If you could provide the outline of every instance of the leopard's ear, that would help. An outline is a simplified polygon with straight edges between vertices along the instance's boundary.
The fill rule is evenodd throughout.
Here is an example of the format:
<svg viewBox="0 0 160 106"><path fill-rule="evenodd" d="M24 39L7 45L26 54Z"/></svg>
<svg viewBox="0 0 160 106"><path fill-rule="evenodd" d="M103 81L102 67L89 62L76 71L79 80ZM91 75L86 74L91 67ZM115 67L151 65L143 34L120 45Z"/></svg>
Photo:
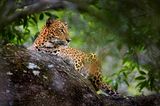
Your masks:
<svg viewBox="0 0 160 106"><path fill-rule="evenodd" d="M49 27L54 21L55 20L58 18L57 16L53 15L49 17L46 22L46 26Z"/></svg>
<svg viewBox="0 0 160 106"><path fill-rule="evenodd" d="M48 27L52 24L55 19L54 17L49 17L51 18L48 18L46 22L46 26Z"/></svg>

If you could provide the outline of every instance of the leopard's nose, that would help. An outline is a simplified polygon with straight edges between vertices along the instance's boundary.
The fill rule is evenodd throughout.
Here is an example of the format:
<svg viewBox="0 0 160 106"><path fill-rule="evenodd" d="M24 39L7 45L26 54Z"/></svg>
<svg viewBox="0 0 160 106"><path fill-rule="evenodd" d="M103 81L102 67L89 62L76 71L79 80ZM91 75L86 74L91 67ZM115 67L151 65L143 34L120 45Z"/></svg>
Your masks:
<svg viewBox="0 0 160 106"><path fill-rule="evenodd" d="M71 40L72 39L67 39L65 40L69 43Z"/></svg>

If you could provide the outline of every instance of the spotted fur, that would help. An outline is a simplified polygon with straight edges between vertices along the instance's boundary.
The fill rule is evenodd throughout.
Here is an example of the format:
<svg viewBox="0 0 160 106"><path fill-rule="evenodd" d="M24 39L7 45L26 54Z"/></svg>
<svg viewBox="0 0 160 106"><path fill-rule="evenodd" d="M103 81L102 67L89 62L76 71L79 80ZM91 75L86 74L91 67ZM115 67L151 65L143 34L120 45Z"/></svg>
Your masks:
<svg viewBox="0 0 160 106"><path fill-rule="evenodd" d="M107 83L102 82L101 66L100 62L96 56L96 55L92 53L88 54L81 51L77 49L71 48L68 45L70 41L69 35L68 32L68 27L64 22L59 20L55 20L51 18L49 18L46 23L46 24L35 41L31 47L32 49L46 53L57 55L63 58L69 59L72 64L74 65L75 69L76 70L83 76L91 81L91 82L97 91L98 90L100 89L105 92L109 95L118 95L118 93L112 90L111 87L106 84Z"/></svg>

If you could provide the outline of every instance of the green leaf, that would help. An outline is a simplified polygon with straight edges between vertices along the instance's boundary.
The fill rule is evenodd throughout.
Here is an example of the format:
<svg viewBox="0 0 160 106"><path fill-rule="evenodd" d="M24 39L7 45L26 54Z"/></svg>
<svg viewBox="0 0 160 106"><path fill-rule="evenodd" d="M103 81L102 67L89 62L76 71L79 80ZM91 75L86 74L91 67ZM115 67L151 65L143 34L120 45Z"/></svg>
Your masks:
<svg viewBox="0 0 160 106"><path fill-rule="evenodd" d="M143 76L139 76L134 79L138 80L143 80L147 79Z"/></svg>
<svg viewBox="0 0 160 106"><path fill-rule="evenodd" d="M43 20L44 16L44 14L42 12L39 17L39 20Z"/></svg>
<svg viewBox="0 0 160 106"><path fill-rule="evenodd" d="M34 21L36 25L37 24L37 20L35 15L32 15L31 18L33 21L33 23Z"/></svg>
<svg viewBox="0 0 160 106"><path fill-rule="evenodd" d="M117 90L118 88L118 83L116 82L114 86L114 89Z"/></svg>
<svg viewBox="0 0 160 106"><path fill-rule="evenodd" d="M127 80L125 78L124 81L125 82L128 87L129 85L129 84Z"/></svg>
<svg viewBox="0 0 160 106"><path fill-rule="evenodd" d="M27 16L26 18L24 18L23 24L23 28L25 28L27 26L28 22Z"/></svg>
<svg viewBox="0 0 160 106"><path fill-rule="evenodd" d="M147 74L143 71L139 71L140 74L145 75Z"/></svg>
<svg viewBox="0 0 160 106"><path fill-rule="evenodd" d="M139 91L140 91L145 87L146 87L148 83L146 82L148 81L144 81L139 83L138 82L137 87L139 87Z"/></svg>
<svg viewBox="0 0 160 106"><path fill-rule="evenodd" d="M126 79L127 77L127 75L124 71L123 74L125 77Z"/></svg>
<svg viewBox="0 0 160 106"><path fill-rule="evenodd" d="M51 13L47 12L45 12L45 15L51 17L53 15Z"/></svg>

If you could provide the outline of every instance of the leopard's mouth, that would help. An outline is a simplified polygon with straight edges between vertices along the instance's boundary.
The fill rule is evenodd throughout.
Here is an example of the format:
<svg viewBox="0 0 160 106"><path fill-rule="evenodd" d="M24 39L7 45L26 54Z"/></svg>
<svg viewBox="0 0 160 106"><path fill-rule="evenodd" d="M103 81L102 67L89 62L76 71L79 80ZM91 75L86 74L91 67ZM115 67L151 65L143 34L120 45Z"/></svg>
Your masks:
<svg viewBox="0 0 160 106"><path fill-rule="evenodd" d="M49 43L51 43L56 46L68 46L69 42L67 41L61 40L57 38L56 38Z"/></svg>

